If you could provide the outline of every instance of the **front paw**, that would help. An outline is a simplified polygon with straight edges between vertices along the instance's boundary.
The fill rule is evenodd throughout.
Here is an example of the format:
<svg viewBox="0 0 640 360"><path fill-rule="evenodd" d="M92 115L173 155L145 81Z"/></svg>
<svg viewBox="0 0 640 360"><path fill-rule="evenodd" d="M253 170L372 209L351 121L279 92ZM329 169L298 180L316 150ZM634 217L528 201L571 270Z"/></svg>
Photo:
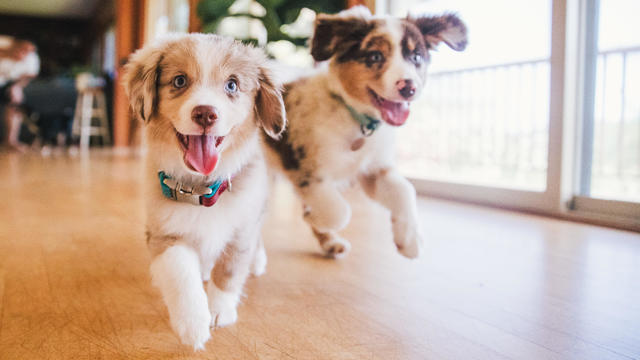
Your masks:
<svg viewBox="0 0 640 360"><path fill-rule="evenodd" d="M257 277L260 276L266 272L267 258L265 250L262 246L257 251L254 258L250 268L251 274Z"/></svg>
<svg viewBox="0 0 640 360"><path fill-rule="evenodd" d="M211 337L209 325L211 321L211 315L207 307L202 308L195 306L186 309L181 313L175 314L171 314L170 318L172 327L179 337L182 343L186 345L191 346L196 350L200 350L204 349L204 345L209 339Z"/></svg>
<svg viewBox="0 0 640 360"><path fill-rule="evenodd" d="M325 241L321 246L326 256L331 258L338 259L343 257L350 251L351 247L350 243L347 240L337 236L332 236L329 240Z"/></svg>
<svg viewBox="0 0 640 360"><path fill-rule="evenodd" d="M211 315L210 326L215 328L220 327L224 327L235 323L238 317L237 308L239 296L233 293L220 290L213 282L209 282L207 291L209 299L209 308Z"/></svg>
<svg viewBox="0 0 640 360"><path fill-rule="evenodd" d="M418 227L405 222L393 221L394 241L399 253L408 258L418 258L423 248L423 239L420 231Z"/></svg>

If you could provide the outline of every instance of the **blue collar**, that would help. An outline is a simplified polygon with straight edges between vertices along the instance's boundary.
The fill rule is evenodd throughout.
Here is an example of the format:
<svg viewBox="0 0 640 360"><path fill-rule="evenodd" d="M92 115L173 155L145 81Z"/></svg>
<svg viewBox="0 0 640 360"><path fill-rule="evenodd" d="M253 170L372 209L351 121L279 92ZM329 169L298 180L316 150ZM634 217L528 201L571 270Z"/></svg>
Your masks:
<svg viewBox="0 0 640 360"><path fill-rule="evenodd" d="M342 105L346 107L350 114L353 119L357 121L360 125L361 132L365 136L371 136L381 123L381 120L359 112L345 102L343 98L337 94L331 93L332 97L339 101Z"/></svg>
<svg viewBox="0 0 640 360"><path fill-rule="evenodd" d="M175 180L169 176L164 171L160 171L158 175L161 187L162 193L165 197L174 201L191 203L191 204L209 207L215 204L222 193L228 189L231 190L231 177L224 179L216 179L212 185L206 186L188 186Z"/></svg>

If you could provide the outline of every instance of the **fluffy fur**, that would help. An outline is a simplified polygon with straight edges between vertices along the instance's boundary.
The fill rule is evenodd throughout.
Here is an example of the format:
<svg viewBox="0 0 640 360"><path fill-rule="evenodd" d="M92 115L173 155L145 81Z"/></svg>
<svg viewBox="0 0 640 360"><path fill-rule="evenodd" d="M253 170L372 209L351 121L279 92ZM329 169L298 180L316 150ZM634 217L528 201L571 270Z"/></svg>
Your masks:
<svg viewBox="0 0 640 360"><path fill-rule="evenodd" d="M369 196L390 210L394 240L400 253L411 258L418 256L423 241L419 227L414 188L394 167L394 126L402 125L408 114L409 102L416 98L425 84L430 49L443 42L455 50L462 51L467 44L466 27L459 18L451 14L441 16L399 19L390 17L373 17L365 7L357 7L334 15L320 14L316 20L311 52L316 61L329 61L328 70L285 85L285 104L290 124L280 140L268 142L271 160L279 164L296 188L305 206L304 216L327 256L338 257L348 252L351 244L337 234L350 222L351 210L340 191L351 183L360 183ZM385 121L370 137L365 136L344 103L361 113ZM385 113L385 107L379 104L385 104L398 111Z"/></svg>
<svg viewBox="0 0 640 360"><path fill-rule="evenodd" d="M237 307L245 280L251 271L258 276L265 271L266 257L260 238L260 230L267 194L266 168L260 145L259 127L272 137L277 137L284 128L286 119L279 85L273 80L263 52L233 40L213 35L193 34L167 37L134 53L125 69L124 83L134 113L144 122L147 147L147 241L152 256L151 273L153 283L160 291L169 311L171 325L183 343L201 349L210 336L210 327L230 325L237 320ZM235 174L231 190L223 193L214 207L206 207L169 200L162 195L157 174L161 170L174 179L189 184L212 184L214 180ZM217 146L219 158L212 173L204 175L187 165L179 134L190 135L211 134L225 139ZM193 119L193 110L199 106L211 106L217 108L217 120L208 128ZM229 79L235 79L238 91L230 92L226 87ZM184 76L186 86L176 86L177 76Z"/></svg>

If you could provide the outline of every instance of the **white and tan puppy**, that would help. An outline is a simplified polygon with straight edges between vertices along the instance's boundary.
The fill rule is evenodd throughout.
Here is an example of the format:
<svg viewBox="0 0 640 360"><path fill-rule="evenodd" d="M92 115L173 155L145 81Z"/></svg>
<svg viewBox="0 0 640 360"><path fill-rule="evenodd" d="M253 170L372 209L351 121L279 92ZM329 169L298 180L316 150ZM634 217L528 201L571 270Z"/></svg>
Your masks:
<svg viewBox="0 0 640 360"><path fill-rule="evenodd" d="M463 50L467 43L466 27L459 18L451 14L440 16L401 19L390 17L373 17L365 7L356 7L333 16L321 14L317 17L310 51L316 61L329 61L328 70L307 78L285 85L285 103L289 125L281 139L268 141L272 160L279 163L296 188L305 206L305 217L326 254L337 258L350 250L350 243L336 234L350 222L351 210L341 193L345 185L359 182L369 196L390 210L394 240L400 253L411 258L418 256L422 242L418 222L415 189L394 167L394 127L404 124L409 114L409 105L424 88L431 49L442 42L457 51Z"/></svg>
<svg viewBox="0 0 640 360"><path fill-rule="evenodd" d="M172 36L145 47L132 55L125 71L124 83L133 111L144 122L147 147L147 241L152 257L151 274L154 285L158 287L167 306L171 324L183 343L201 349L210 336L210 327L219 327L234 323L237 318L237 307L245 281L250 272L261 275L266 265L266 256L260 238L260 230L268 189L265 163L260 144L259 128L275 139L285 127L286 118L279 85L274 82L262 51L216 35L192 34Z"/></svg>

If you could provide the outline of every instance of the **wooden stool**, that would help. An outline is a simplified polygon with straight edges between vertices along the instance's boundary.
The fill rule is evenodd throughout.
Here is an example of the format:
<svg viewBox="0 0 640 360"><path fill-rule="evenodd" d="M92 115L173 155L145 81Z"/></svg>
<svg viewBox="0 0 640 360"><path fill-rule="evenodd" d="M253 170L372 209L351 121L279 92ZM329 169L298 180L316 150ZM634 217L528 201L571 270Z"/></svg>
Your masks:
<svg viewBox="0 0 640 360"><path fill-rule="evenodd" d="M88 149L91 136L100 136L103 145L107 145L111 144L111 140L108 122L105 95L102 87L84 88L78 92L73 124L73 136L80 136L80 149Z"/></svg>

